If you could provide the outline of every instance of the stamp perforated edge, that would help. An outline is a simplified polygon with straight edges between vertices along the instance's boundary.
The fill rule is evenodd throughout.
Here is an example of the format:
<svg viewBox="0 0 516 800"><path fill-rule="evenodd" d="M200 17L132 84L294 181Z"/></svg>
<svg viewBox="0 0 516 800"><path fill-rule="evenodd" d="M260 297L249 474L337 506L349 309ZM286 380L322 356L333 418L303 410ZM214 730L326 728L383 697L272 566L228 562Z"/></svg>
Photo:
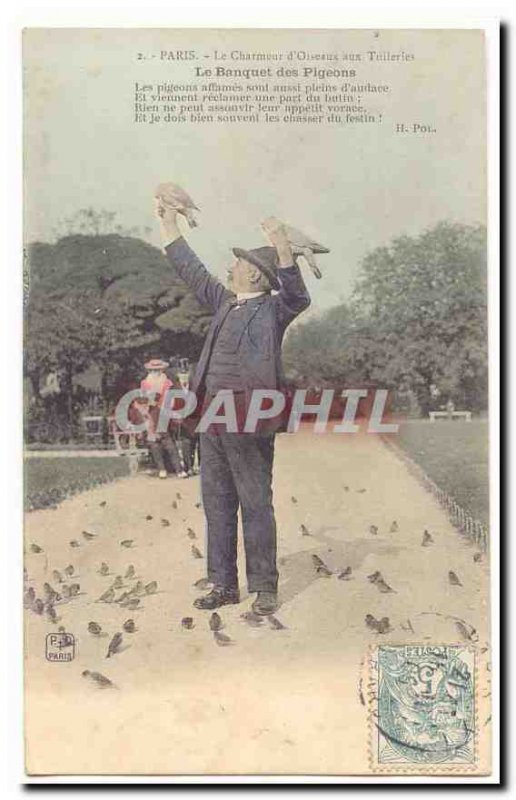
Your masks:
<svg viewBox="0 0 516 800"><path fill-rule="evenodd" d="M379 763L376 758L376 749L374 744L377 734L377 726L378 710L377 706L378 696L377 688L378 682L378 651L381 646L399 647L414 646L429 646L429 642L397 642L387 641L383 644L369 645L366 660L367 717L368 759L371 772L376 774L397 775L465 775L469 774L478 775L487 774L480 768L479 757L479 666L478 649L474 646L460 642L435 643L430 646L459 647L472 653L474 669L474 733L473 737L474 757L474 762L470 764L465 763L461 764L412 765L408 764L386 765Z"/></svg>

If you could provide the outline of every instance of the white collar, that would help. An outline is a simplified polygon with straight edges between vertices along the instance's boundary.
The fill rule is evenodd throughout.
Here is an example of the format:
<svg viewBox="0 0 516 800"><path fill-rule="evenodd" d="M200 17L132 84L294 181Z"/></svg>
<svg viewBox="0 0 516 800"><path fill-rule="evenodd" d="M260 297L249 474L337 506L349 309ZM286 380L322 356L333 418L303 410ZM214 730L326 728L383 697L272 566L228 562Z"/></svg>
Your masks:
<svg viewBox="0 0 516 800"><path fill-rule="evenodd" d="M266 294L263 290L258 292L247 292L237 293L237 301L252 299L263 295Z"/></svg>

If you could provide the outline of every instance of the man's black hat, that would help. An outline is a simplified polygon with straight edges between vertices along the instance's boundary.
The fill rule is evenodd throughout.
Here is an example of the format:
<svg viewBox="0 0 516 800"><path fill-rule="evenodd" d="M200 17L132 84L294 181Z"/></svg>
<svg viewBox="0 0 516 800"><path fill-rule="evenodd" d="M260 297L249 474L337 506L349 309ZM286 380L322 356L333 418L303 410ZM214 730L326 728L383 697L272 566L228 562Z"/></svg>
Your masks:
<svg viewBox="0 0 516 800"><path fill-rule="evenodd" d="M255 266L267 277L272 288L276 290L280 289L281 285L278 278L278 265L279 261L276 249L270 246L264 246L248 250L236 247L232 249L233 254L238 258L242 258Z"/></svg>

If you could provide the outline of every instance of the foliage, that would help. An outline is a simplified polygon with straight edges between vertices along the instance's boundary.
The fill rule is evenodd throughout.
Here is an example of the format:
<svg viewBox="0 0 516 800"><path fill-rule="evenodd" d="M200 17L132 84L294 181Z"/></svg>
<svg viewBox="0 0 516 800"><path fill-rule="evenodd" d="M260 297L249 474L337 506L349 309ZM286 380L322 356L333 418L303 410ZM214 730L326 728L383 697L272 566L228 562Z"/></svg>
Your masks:
<svg viewBox="0 0 516 800"><path fill-rule="evenodd" d="M442 223L417 237L399 237L387 247L378 248L366 256L350 303L332 309L321 317L298 326L286 343L286 364L291 374L317 383L326 381L359 385L375 385L392 390L399 396L414 394L422 412L450 398L459 406L478 410L487 407L486 241L484 228Z"/></svg>

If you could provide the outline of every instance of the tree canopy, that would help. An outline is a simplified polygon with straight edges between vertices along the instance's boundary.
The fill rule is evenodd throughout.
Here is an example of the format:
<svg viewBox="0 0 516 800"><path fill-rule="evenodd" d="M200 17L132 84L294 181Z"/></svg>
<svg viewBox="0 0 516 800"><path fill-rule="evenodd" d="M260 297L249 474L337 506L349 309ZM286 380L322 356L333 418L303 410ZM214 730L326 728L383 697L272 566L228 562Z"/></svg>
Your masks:
<svg viewBox="0 0 516 800"><path fill-rule="evenodd" d="M412 392L423 412L450 398L458 405L477 410L487 408L487 349L486 234L484 228L448 223L441 223L417 237L404 236L394 239L388 246L375 249L364 258L354 292L349 303L331 309L320 317L298 326L287 340L285 351L286 366L292 377L300 377L313 383L327 382L376 386L390 389L399 397Z"/></svg>

